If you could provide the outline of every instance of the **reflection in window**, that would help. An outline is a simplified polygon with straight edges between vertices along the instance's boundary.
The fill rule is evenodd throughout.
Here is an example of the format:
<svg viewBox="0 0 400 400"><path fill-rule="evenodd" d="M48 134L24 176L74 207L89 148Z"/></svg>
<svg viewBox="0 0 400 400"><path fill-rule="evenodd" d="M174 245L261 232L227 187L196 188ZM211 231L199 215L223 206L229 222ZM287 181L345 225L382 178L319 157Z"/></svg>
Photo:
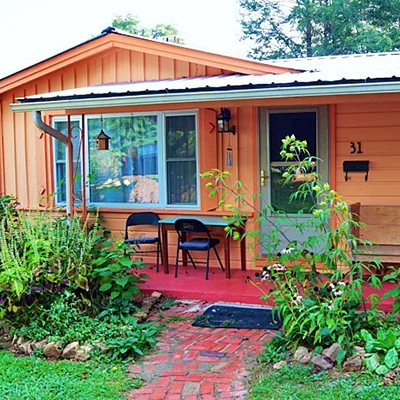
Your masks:
<svg viewBox="0 0 400 400"><path fill-rule="evenodd" d="M66 162L67 164L66 155L66 148L65 144L58 140L54 140L54 151L55 173L55 189L56 203L61 204L66 202L66 185L67 173ZM81 170L81 159L80 155L81 149L80 143L81 135L80 129L77 129L80 125L78 120L71 120L71 132L73 148L73 160L74 182L74 193L77 198L81 198L82 179ZM68 136L68 124L66 120L60 121L58 120L54 122L54 128L65 135Z"/></svg>
<svg viewBox="0 0 400 400"><path fill-rule="evenodd" d="M110 149L106 151L96 151L95 146L95 138L102 127L100 118L92 118L88 119L89 143L89 171L90 201L97 203L159 203L157 128L157 116L126 116L124 117L113 117L103 118L103 129L110 138Z"/></svg>
<svg viewBox="0 0 400 400"><path fill-rule="evenodd" d="M196 142L195 119L194 115L187 115L185 116L170 116L166 117L166 152L167 174L167 200L168 204L197 204L197 179L196 150Z"/></svg>
<svg viewBox="0 0 400 400"><path fill-rule="evenodd" d="M122 204L143 206L147 204L156 207L162 207L168 205L197 205L197 181L196 116L192 114L176 115L168 115L165 119L165 130L160 132L162 113L151 115L136 114L130 115L123 114L111 116L103 115L103 124L100 116L87 116L86 131L88 142L87 150L88 154L87 174L85 180L88 190L88 201L95 204L114 205ZM67 171L66 167L65 146L55 140L54 149L55 166L59 193L57 199L58 204L65 202L66 196L65 180ZM96 137L102 128L110 138L109 150L96 151ZM57 120L54 127L62 132L66 131L67 122ZM81 163L76 162L74 169L81 174ZM74 158L78 147L74 144ZM79 126L80 120L72 123ZM78 179L81 186L82 179Z"/></svg>

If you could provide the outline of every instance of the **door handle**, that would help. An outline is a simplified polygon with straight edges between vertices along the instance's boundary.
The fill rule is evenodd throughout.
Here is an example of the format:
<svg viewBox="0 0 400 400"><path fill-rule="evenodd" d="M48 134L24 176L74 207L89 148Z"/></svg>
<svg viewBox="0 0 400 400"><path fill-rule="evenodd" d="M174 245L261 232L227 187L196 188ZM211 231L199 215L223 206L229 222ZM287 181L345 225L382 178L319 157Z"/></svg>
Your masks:
<svg viewBox="0 0 400 400"><path fill-rule="evenodd" d="M261 182L261 186L264 187L265 185L265 179L266 177L265 170L262 169L260 172Z"/></svg>

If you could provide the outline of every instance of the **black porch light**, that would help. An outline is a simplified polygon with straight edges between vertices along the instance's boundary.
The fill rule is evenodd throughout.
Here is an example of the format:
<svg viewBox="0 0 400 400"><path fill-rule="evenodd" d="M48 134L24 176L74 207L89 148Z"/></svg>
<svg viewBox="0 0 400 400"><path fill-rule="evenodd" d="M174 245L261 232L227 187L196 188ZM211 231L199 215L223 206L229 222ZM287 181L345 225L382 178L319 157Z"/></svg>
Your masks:
<svg viewBox="0 0 400 400"><path fill-rule="evenodd" d="M234 136L236 132L234 124L231 128L229 122L231 118L231 113L229 109L225 108L221 108L220 112L221 113L217 115L217 121L218 133L224 133L231 132Z"/></svg>
<svg viewBox="0 0 400 400"><path fill-rule="evenodd" d="M96 141L96 150L109 150L109 145L110 137L104 132L103 127L103 119L101 116L101 129L99 134L95 137Z"/></svg>

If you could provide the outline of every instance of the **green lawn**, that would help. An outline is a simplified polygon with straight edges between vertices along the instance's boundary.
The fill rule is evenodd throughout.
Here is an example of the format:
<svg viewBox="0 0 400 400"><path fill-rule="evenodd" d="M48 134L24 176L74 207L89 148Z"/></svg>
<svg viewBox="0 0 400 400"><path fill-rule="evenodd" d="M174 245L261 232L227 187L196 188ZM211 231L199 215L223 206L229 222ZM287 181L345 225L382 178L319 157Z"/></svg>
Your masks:
<svg viewBox="0 0 400 400"><path fill-rule="evenodd" d="M400 400L400 384L388 386L384 385L379 377L373 377L363 374L352 374L348 376L340 376L332 377L325 373L311 374L309 366L296 366L298 367L287 366L278 371L262 376L258 381L254 382L252 390L247 400L355 400Z"/></svg>
<svg viewBox="0 0 400 400"><path fill-rule="evenodd" d="M113 371L112 365L101 365L93 362L81 363L63 361L57 362L50 362L32 357L16 357L6 352L0 351L0 400L7 400L112 400L123 399L122 393L129 389L131 381L125 376L122 366Z"/></svg>

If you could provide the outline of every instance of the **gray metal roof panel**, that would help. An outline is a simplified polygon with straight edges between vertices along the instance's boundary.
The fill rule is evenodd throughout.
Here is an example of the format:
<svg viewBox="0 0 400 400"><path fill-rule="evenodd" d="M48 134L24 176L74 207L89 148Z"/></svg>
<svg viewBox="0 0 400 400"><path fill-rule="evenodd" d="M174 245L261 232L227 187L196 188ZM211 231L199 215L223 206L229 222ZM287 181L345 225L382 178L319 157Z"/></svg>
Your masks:
<svg viewBox="0 0 400 400"><path fill-rule="evenodd" d="M400 53L384 53L360 55L323 57L307 59L275 60L273 64L307 70L299 73L270 74L264 75L242 75L242 74L172 79L157 81L133 82L92 86L24 97L18 100L24 102L53 100L70 98L101 97L111 96L115 97L134 94L145 94L192 91L221 90L228 90L232 88L244 88L276 86L294 86L315 85L377 81L387 81L400 79Z"/></svg>

